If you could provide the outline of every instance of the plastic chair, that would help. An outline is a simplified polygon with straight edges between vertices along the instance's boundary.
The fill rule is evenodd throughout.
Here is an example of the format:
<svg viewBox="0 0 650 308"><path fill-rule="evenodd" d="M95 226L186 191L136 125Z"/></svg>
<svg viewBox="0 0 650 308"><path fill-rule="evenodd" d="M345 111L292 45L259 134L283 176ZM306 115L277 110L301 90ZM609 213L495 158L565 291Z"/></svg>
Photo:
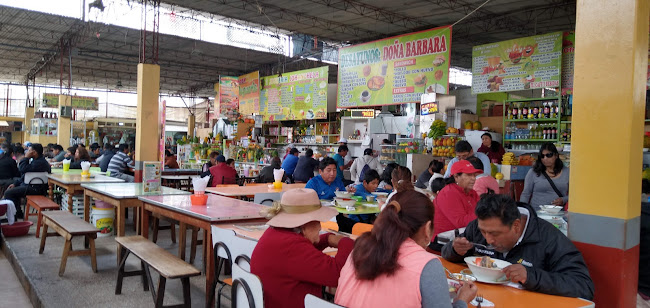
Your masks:
<svg viewBox="0 0 650 308"><path fill-rule="evenodd" d="M236 263L232 265L232 271L233 283L231 292L232 304L232 308L243 307L248 307L252 308L259 307L264 307L263 296L263 290L261 281L259 277L245 270Z"/></svg>
<svg viewBox="0 0 650 308"><path fill-rule="evenodd" d="M339 227L337 223L333 221L328 221L324 222L321 222L321 228L324 230L328 229L336 231L339 231Z"/></svg>
<svg viewBox="0 0 650 308"><path fill-rule="evenodd" d="M304 304L305 308L326 308L345 307L343 306L337 305L335 304L322 299L311 294L307 294L305 297Z"/></svg>
<svg viewBox="0 0 650 308"><path fill-rule="evenodd" d="M357 223L353 226L351 234L352 233L354 235L359 236L366 232L370 232L372 230L373 226L372 224L361 223Z"/></svg>
<svg viewBox="0 0 650 308"><path fill-rule="evenodd" d="M283 192L275 192L271 193L258 193L254 195L254 200L252 201L256 204L264 205L268 206L272 206L273 202L281 200L281 198L283 194ZM262 184L265 185L269 185L267 184Z"/></svg>
<svg viewBox="0 0 650 308"><path fill-rule="evenodd" d="M217 226L211 226L212 240L212 246L214 250L215 265L214 271L216 277L209 290L209 305L206 307L212 307L214 302L216 286L220 285L217 295L217 308L220 307L221 299L221 292L226 285L232 285L232 279L228 278L223 280L218 279L219 275L224 267L226 261L228 261L232 259L229 247L232 240L235 236L235 232L231 230L215 227Z"/></svg>

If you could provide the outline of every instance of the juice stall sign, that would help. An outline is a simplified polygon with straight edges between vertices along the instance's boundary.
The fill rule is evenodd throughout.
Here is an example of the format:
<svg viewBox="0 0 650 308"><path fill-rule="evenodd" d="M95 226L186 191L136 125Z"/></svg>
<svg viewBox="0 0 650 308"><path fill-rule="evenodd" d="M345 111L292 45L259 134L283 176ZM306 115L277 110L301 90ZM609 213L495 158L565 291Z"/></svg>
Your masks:
<svg viewBox="0 0 650 308"><path fill-rule="evenodd" d="M446 26L433 29L412 33L339 49L338 93L337 106L341 108L347 108L412 103L420 102L420 96L424 93L434 93L447 94L448 90L449 62L451 38L451 26Z"/></svg>
<svg viewBox="0 0 650 308"><path fill-rule="evenodd" d="M225 117L232 121L236 120L238 116L239 106L239 88L238 77L224 76L220 76L219 89L219 105L220 115Z"/></svg>
<svg viewBox="0 0 650 308"><path fill-rule="evenodd" d="M575 34L574 30L569 32L563 32L562 49L562 95L568 95L572 94L573 87L574 71L575 45Z"/></svg>
<svg viewBox="0 0 650 308"><path fill-rule="evenodd" d="M244 115L257 114L260 112L260 89L259 84L260 80L259 71L256 71L251 73L240 76L238 80L239 84L239 112Z"/></svg>
<svg viewBox="0 0 650 308"><path fill-rule="evenodd" d="M472 93L503 92L550 87L560 88L560 83L562 48L562 32L545 34L472 47Z"/></svg>
<svg viewBox="0 0 650 308"><path fill-rule="evenodd" d="M263 116L265 121L298 120L307 119L323 119L327 118L327 86L329 66L323 66L318 68L287 73L283 73L282 76L277 75L264 77L261 78L262 88L260 99L260 112Z"/></svg>

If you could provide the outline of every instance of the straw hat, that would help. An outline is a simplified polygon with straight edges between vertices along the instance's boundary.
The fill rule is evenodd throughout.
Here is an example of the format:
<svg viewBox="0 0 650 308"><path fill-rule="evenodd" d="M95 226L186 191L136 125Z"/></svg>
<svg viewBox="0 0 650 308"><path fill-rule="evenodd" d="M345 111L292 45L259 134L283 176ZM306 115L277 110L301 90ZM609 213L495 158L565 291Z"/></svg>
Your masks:
<svg viewBox="0 0 650 308"><path fill-rule="evenodd" d="M280 202L267 209L267 217L273 217L266 223L270 226L284 228L293 228L301 226L312 221L328 221L339 213L336 209L322 206L315 190L303 188L289 190L283 194Z"/></svg>

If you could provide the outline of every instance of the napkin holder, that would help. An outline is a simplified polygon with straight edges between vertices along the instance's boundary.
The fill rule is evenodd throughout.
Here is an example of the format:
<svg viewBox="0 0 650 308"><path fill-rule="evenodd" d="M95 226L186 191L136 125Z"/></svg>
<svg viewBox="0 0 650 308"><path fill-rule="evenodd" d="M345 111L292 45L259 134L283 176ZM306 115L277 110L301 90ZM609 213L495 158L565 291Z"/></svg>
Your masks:
<svg viewBox="0 0 650 308"><path fill-rule="evenodd" d="M205 194L191 194L190 197L192 205L203 206L205 206L207 203L208 196Z"/></svg>

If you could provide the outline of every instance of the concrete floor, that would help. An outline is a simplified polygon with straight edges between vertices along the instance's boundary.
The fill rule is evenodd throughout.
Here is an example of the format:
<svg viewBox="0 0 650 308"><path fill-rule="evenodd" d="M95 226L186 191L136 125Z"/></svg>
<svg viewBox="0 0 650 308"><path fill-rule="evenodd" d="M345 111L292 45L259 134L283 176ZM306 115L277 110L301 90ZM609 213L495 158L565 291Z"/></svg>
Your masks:
<svg viewBox="0 0 650 308"><path fill-rule="evenodd" d="M116 243L113 237L101 237L96 240L96 248L98 273L93 273L89 256L68 256L66 271L62 277L58 276L64 241L61 237L48 237L43 254L38 254L40 239L35 237L35 223L27 236L2 238L2 250L7 259L0 259L0 296L3 302L9 298L15 300L11 307L86 307L154 307L151 292L143 290L140 278L136 276L124 278L121 295L115 295L115 288L118 267L116 257ZM191 295L192 307L205 307L205 275L203 275L191 278ZM182 288L179 280L167 280L164 305L182 304ZM175 255L178 255L178 245L171 243L170 230L161 230L157 244ZM127 261L127 270L139 269L139 260L131 255ZM198 270L203 268L201 250L199 245L194 265ZM74 238L72 245L73 249L83 249L83 238ZM135 234L131 220L127 222L126 235ZM151 270L154 284L157 288L158 278L157 273ZM222 307L230 308L230 301L222 298ZM17 292L17 282L23 286L24 293ZM5 275L5 272L12 272L12 268L16 275ZM189 243L191 233L187 231L187 243ZM189 259L189 246L186 253L186 260ZM30 217L31 221L36 222L36 217ZM227 289L225 293L229 294L231 290Z"/></svg>

